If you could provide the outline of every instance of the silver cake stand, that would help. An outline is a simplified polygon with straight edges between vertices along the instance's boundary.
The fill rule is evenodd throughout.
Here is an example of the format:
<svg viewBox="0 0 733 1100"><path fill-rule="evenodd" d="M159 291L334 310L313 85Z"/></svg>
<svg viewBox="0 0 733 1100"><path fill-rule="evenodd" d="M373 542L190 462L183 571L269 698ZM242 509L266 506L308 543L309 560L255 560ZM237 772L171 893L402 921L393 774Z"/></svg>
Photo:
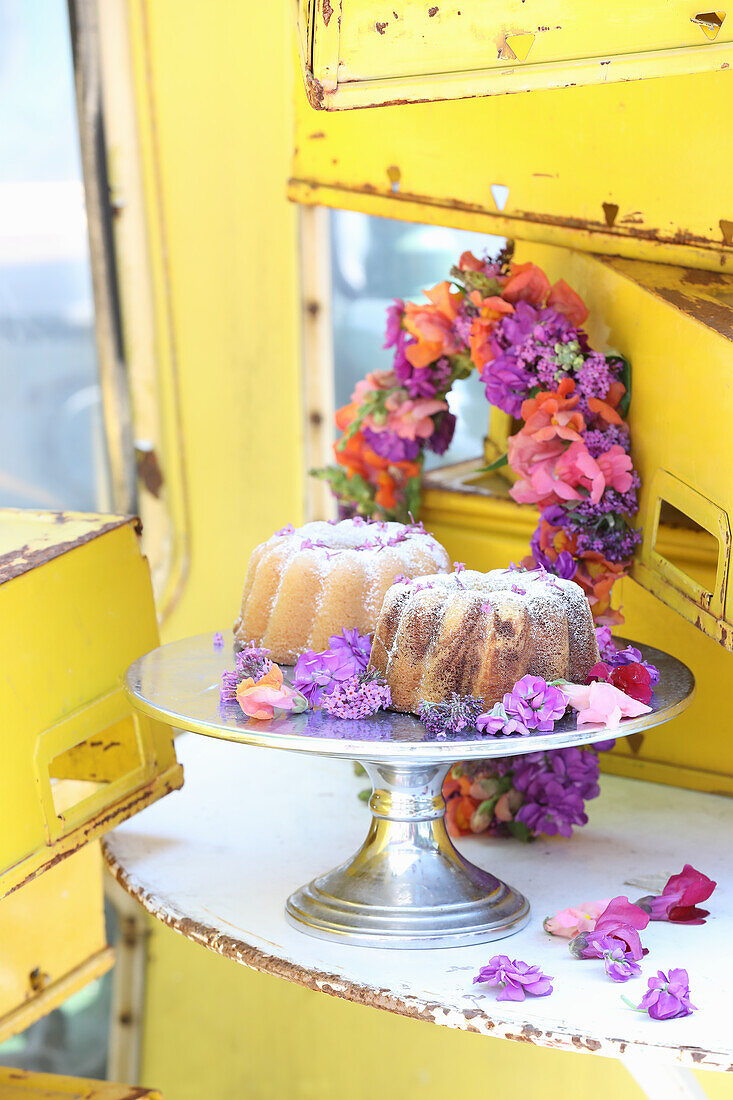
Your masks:
<svg viewBox="0 0 733 1100"><path fill-rule="evenodd" d="M638 645L644 657L658 667L661 677L649 715L623 721L615 734L599 726L575 727L575 716L566 717L552 733L509 737L454 736L442 741L432 738L421 721L410 715L384 712L364 720L340 720L318 710L258 722L245 717L236 703L222 705L218 697L222 671L235 667L232 636L226 637L224 649L214 649L212 633L162 646L135 661L126 672L125 690L133 705L143 713L184 730L241 743L359 761L369 774L373 789L369 804L372 816L366 841L351 859L295 891L286 902L287 917L298 928L318 937L367 946L413 948L460 946L502 938L519 930L529 919L529 903L519 892L462 857L453 845L445 827L442 784L450 767L459 760L480 760L595 743L647 730L676 716L690 703L695 689L692 672L676 658L648 646Z"/></svg>

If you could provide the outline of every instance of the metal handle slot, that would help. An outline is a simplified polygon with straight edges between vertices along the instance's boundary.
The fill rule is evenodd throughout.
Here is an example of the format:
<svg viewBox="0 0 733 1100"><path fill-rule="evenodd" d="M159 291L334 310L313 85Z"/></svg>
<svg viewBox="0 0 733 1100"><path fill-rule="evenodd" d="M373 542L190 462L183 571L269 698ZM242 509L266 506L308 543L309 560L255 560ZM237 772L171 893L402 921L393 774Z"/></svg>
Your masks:
<svg viewBox="0 0 733 1100"><path fill-rule="evenodd" d="M706 633L732 648L733 639L723 625L726 618L726 602L731 540L729 517L724 509L687 484L665 470L657 470L651 485L651 501L647 513L641 551L632 575L647 589ZM665 506L683 521L687 520L701 533L707 545L698 556L690 556L689 539L679 561L674 560L674 535L662 523ZM714 574L707 562L715 561ZM715 546L714 554L706 552L709 546Z"/></svg>
<svg viewBox="0 0 733 1100"><path fill-rule="evenodd" d="M49 844L89 821L96 813L128 794L149 779L155 763L149 720L132 712L122 690L118 688L66 717L38 737L34 754L35 777L39 790L47 839Z"/></svg>

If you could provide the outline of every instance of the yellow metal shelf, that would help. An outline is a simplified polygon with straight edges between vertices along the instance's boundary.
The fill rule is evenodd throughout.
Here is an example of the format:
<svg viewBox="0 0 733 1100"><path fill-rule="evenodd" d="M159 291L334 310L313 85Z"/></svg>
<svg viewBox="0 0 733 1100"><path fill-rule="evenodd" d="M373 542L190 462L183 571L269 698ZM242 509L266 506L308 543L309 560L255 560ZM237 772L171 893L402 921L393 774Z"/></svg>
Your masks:
<svg viewBox="0 0 733 1100"><path fill-rule="evenodd" d="M147 562L140 552L137 521L131 518L0 510L0 617L4 625L0 643L3 676L0 694L4 723L5 762L0 779L3 827L0 843L0 899L182 783L182 771L176 760L170 728L135 716L121 692L120 677L131 660L159 643Z"/></svg>

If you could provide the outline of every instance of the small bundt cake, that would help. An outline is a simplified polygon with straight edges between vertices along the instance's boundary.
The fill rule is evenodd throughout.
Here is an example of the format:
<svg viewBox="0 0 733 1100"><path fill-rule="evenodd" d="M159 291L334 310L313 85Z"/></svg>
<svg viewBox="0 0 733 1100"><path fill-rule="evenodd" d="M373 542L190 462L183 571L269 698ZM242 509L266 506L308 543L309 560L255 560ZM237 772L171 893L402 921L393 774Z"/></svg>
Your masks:
<svg viewBox="0 0 733 1100"><path fill-rule="evenodd" d="M330 636L355 627L362 634L373 633L386 591L399 576L410 578L447 571L451 566L446 550L419 524L405 525L393 522L371 522L358 517L338 522L311 522L296 530L291 524L254 549L247 572L240 616L234 627L236 641L269 647L273 661L292 664L303 651L326 649Z"/></svg>
<svg viewBox="0 0 733 1100"><path fill-rule="evenodd" d="M582 589L572 581L562 580L540 570L528 572L497 570L486 573L466 570L393 585L386 594L373 641L370 666L383 674L391 690L393 710L416 713L421 702L440 702L454 692L482 698L488 709L525 674L584 683L591 666L600 659L590 606Z"/></svg>

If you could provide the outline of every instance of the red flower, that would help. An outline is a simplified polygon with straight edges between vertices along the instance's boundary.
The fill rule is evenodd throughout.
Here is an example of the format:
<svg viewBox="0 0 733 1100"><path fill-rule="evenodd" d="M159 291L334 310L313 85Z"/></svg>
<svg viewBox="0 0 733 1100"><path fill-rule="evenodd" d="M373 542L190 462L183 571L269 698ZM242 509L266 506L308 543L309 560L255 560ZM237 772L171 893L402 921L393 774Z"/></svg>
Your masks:
<svg viewBox="0 0 733 1100"><path fill-rule="evenodd" d="M621 691L633 698L647 705L650 703L653 693L650 674L647 668L639 663L632 663L616 667L610 673L610 682Z"/></svg>
<svg viewBox="0 0 733 1100"><path fill-rule="evenodd" d="M710 911L696 908L697 903L708 899L718 884L686 863L681 873L670 877L661 895L650 895L639 900L637 904L650 914L650 920L700 925L704 923Z"/></svg>

